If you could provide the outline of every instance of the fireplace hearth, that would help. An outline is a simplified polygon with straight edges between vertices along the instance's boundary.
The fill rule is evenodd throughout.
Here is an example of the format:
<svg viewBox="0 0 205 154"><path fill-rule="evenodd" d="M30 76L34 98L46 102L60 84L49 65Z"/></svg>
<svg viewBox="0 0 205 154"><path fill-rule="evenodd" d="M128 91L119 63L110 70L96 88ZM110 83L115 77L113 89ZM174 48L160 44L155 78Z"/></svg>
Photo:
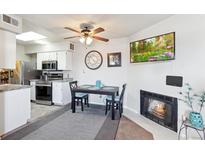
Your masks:
<svg viewBox="0 0 205 154"><path fill-rule="evenodd" d="M140 110L141 114L147 118L148 118L159 124L172 130L176 132L177 132L177 117L178 111L177 98L172 97L159 94L145 91L141 90L140 93Z"/></svg>

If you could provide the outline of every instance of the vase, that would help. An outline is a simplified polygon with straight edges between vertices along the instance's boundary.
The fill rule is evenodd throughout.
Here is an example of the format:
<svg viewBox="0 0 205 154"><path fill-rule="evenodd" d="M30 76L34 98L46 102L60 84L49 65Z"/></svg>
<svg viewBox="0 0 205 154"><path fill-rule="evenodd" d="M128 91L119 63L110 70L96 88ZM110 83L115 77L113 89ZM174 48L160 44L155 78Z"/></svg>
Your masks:
<svg viewBox="0 0 205 154"><path fill-rule="evenodd" d="M201 114L197 112L190 112L189 115L189 119L192 126L198 128L202 128L203 126L203 120Z"/></svg>
<svg viewBox="0 0 205 154"><path fill-rule="evenodd" d="M101 88L101 80L97 80L96 82L96 86L97 88Z"/></svg>

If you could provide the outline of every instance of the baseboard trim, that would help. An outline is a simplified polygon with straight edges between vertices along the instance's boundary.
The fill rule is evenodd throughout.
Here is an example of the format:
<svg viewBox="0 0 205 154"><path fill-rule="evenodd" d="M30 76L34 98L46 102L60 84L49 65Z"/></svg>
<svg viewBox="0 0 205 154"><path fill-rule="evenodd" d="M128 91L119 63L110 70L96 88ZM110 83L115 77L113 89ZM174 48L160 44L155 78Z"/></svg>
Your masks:
<svg viewBox="0 0 205 154"><path fill-rule="evenodd" d="M129 107L125 106L123 108L125 112L126 114L126 112L134 114L139 114L137 111Z"/></svg>

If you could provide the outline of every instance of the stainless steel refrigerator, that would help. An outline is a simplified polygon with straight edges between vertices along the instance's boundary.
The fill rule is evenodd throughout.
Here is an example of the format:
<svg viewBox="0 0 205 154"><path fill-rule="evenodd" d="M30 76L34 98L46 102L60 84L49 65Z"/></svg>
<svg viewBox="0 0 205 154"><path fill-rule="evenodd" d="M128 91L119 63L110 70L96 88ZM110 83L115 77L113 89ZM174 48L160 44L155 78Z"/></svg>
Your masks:
<svg viewBox="0 0 205 154"><path fill-rule="evenodd" d="M30 83L29 81L32 79L40 79L40 77L42 73L42 71L36 70L35 64L31 62L21 61L16 61L16 69L12 71L10 78L10 83L15 84L29 85Z"/></svg>

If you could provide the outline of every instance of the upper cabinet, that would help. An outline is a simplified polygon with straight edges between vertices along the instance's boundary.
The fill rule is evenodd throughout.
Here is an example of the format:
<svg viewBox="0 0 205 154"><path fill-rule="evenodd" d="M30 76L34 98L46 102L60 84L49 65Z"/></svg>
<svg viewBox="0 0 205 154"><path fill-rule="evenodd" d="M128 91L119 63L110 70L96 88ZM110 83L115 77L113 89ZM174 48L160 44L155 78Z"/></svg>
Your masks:
<svg viewBox="0 0 205 154"><path fill-rule="evenodd" d="M37 53L37 70L42 70L42 62L46 60L47 60L48 56L48 53Z"/></svg>
<svg viewBox="0 0 205 154"><path fill-rule="evenodd" d="M16 34L22 32L22 19L16 16L12 15L0 14L0 68L11 69L15 69L16 59Z"/></svg>
<svg viewBox="0 0 205 154"><path fill-rule="evenodd" d="M58 64L58 70L72 70L72 53L67 51L60 51L58 52L51 52L37 53L37 69L40 70L42 69L42 62L45 61L50 61L57 60Z"/></svg>
<svg viewBox="0 0 205 154"><path fill-rule="evenodd" d="M58 70L72 70L72 53L70 52L65 51L63 52L57 52L57 56L58 66Z"/></svg>
<svg viewBox="0 0 205 154"><path fill-rule="evenodd" d="M15 34L8 31L0 30L0 68L11 69L15 69L16 59L16 36Z"/></svg>
<svg viewBox="0 0 205 154"><path fill-rule="evenodd" d="M50 52L48 55L48 59L49 61L56 60L57 60L57 53L55 52Z"/></svg>
<svg viewBox="0 0 205 154"><path fill-rule="evenodd" d="M37 69L40 70L42 69L42 62L45 61L50 61L57 60L57 53L55 52L46 52L44 53L37 53Z"/></svg>
<svg viewBox="0 0 205 154"><path fill-rule="evenodd" d="M72 53L75 49L75 45L72 43L65 41L67 42L63 42L49 43L45 45L35 45L27 46L25 49L28 54L37 53L37 68L38 70L42 70L42 61L51 61L56 60L58 63L58 70L72 70Z"/></svg>

